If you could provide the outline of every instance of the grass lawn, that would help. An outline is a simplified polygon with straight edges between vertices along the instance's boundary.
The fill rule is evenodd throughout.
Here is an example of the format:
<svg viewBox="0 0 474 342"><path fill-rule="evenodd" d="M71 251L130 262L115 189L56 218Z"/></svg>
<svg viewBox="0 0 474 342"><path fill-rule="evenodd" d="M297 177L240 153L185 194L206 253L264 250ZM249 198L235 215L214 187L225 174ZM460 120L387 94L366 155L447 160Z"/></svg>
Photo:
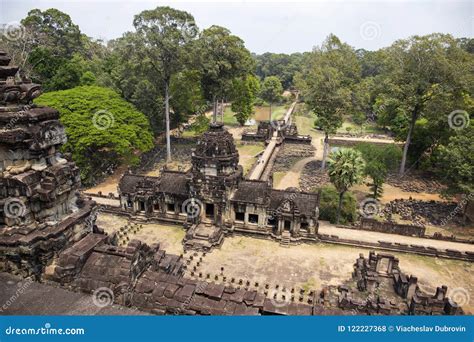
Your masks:
<svg viewBox="0 0 474 342"><path fill-rule="evenodd" d="M263 121L268 120L269 114L269 106L256 106L254 109L254 113L251 117L257 121ZM227 126L239 126L239 125L235 117L233 112L230 107L226 107L224 114L224 124ZM276 105L272 107L272 120L277 120L283 118L288 108L284 105Z"/></svg>
<svg viewBox="0 0 474 342"><path fill-rule="evenodd" d="M351 121L346 119L347 120L343 122L342 128L341 126L337 131L339 133L358 133L367 134L371 133L378 134L385 134L384 130L380 129L375 123L369 123L364 126L355 124ZM349 131L347 130L349 127Z"/></svg>
<svg viewBox="0 0 474 342"><path fill-rule="evenodd" d="M182 133L182 137L185 138L193 138L199 135L195 131L191 130L186 130Z"/></svg>
<svg viewBox="0 0 474 342"><path fill-rule="evenodd" d="M273 172L273 183L275 187L278 186L278 185L284 176L285 176L286 172L280 171L276 171L278 172Z"/></svg>
<svg viewBox="0 0 474 342"><path fill-rule="evenodd" d="M294 120L295 124L297 125L299 134L306 135L313 135L315 132L314 128L314 124L315 118L313 117L299 116L295 116L293 120Z"/></svg>
<svg viewBox="0 0 474 342"><path fill-rule="evenodd" d="M255 156L260 152L264 150L264 143L244 144L243 145L240 141L236 141L236 147L239 152L239 162L242 166L244 170L244 176L248 172L257 159Z"/></svg>

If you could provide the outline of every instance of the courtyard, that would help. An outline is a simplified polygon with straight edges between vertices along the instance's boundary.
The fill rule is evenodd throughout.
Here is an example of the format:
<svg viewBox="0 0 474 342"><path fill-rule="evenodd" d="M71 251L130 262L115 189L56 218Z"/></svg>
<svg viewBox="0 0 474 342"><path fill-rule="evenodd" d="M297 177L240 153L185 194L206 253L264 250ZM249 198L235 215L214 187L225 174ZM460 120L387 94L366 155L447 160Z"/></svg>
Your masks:
<svg viewBox="0 0 474 342"><path fill-rule="evenodd" d="M323 243L294 245L289 247L282 247L278 242L245 236L236 236L226 237L221 247L206 253L191 251L184 251L182 241L186 232L181 226L152 223L139 223L142 227L139 231L128 235L129 240L138 239L151 245L158 242L170 254L183 255L186 265L186 276L200 280L206 280L264 292L270 297L276 294L280 299L282 295L299 294L304 289L303 301L307 301L312 294L326 286L335 286L350 282L354 263L360 253L368 256L370 249ZM473 263L404 253L393 253L400 261L400 268L407 274L417 275L420 288L429 293L434 293L437 286L448 285L448 292L460 288L472 293L471 275L474 271ZM98 217L97 224L102 227L110 234L129 223L125 217L102 213ZM474 312L473 305L467 305L464 309L470 313Z"/></svg>

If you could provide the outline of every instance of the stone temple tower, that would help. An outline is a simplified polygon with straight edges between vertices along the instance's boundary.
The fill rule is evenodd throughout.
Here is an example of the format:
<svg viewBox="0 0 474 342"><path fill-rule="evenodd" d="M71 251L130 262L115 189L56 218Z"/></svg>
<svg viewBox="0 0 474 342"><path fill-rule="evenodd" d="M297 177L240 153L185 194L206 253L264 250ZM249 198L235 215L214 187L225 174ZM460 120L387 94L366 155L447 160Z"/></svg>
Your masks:
<svg viewBox="0 0 474 342"><path fill-rule="evenodd" d="M225 222L226 217L230 204L229 199L231 194L237 187L243 176L243 170L239 163L239 155L234 143L233 136L224 128L222 123L213 123L208 131L203 134L200 138L195 149L192 154L192 163L191 178L189 184L191 196L194 196L203 202L203 208L201 216L202 221L206 222L210 222L217 226L222 226Z"/></svg>
<svg viewBox="0 0 474 342"><path fill-rule="evenodd" d="M85 230L85 217L89 216L91 204L80 199L78 195L80 184L79 168L73 163L63 158L59 149L66 141L65 131L59 120L59 112L51 108L36 106L32 101L41 94L41 87L24 77L18 78L18 67L9 65L11 60L4 52L0 51L0 271L4 270L25 275L39 274L54 254L70 242L82 236Z"/></svg>

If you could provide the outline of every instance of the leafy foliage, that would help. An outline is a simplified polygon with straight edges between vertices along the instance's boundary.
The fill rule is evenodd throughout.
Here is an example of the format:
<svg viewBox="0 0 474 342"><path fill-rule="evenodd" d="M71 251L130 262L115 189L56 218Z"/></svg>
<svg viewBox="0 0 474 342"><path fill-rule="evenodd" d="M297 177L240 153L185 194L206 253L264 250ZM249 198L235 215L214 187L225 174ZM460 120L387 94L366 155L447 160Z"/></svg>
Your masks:
<svg viewBox="0 0 474 342"><path fill-rule="evenodd" d="M214 25L202 31L195 45L197 51L198 61L198 65L202 72L202 86L204 94L207 100L213 103L215 116L217 115L216 110L216 100L222 99L231 94L232 82L238 78L245 78L250 73L253 68L253 62L250 52L246 49L242 39L234 35L227 29L220 26ZM246 112L240 103L241 113ZM233 83L238 87L241 87L238 81ZM240 93L242 94L243 89L239 89Z"/></svg>
<svg viewBox="0 0 474 342"><path fill-rule="evenodd" d="M36 9L31 10L21 22L24 28L22 36L17 40L9 41L0 35L1 46L13 57L13 63L20 66L24 74L35 81L43 84L43 88L47 91L71 88L83 84L91 84L91 74L95 74L94 65L98 58L103 55L105 47L98 42L93 40L82 34L78 26L73 23L69 15L53 8L43 11Z"/></svg>
<svg viewBox="0 0 474 342"><path fill-rule="evenodd" d="M388 102L389 107L381 106L384 118L394 118L398 124L405 122L406 124L400 126L399 138L405 140L405 146L399 173L404 173L409 149L415 134L417 121L422 118L428 118L425 124L430 126L434 134L431 135L431 141L421 144L418 140L418 147L422 147L415 153L415 161L419 158L423 152L447 138L446 133L450 130L447 124L447 115L455 109L466 109L466 94L471 93L474 79L470 71L474 66L474 60L469 54L461 48L452 36L440 34L432 34L425 36L414 36L407 39L398 41L388 48L384 65L383 79L384 87L381 91L382 102ZM418 138L426 138L418 135Z"/></svg>
<svg viewBox="0 0 474 342"><path fill-rule="evenodd" d="M162 83L164 87L165 123L166 132L167 161L171 161L170 115L170 86L172 77L184 69L184 66L189 59L189 50L190 44L194 39L198 33L198 29L195 23L193 16L187 12L174 9L170 7L165 6L150 10L146 10L135 16L133 23L139 38L134 40L137 49L144 60L148 64L154 78L148 80L150 83L154 83L156 88Z"/></svg>
<svg viewBox="0 0 474 342"><path fill-rule="evenodd" d="M379 198L382 194L382 186L387 176L388 172L397 167L401 157L401 152L400 148L394 145L389 145L389 144L382 146L369 143L361 143L355 146L356 150L360 151L365 162L365 167L364 171L365 175L370 177L372 181L371 185L372 195L375 198Z"/></svg>
<svg viewBox="0 0 474 342"><path fill-rule="evenodd" d="M360 152L353 149L342 148L338 150L330 155L328 172L331 183L334 185L339 194L339 203L336 218L336 223L339 223L340 214L342 203L343 194L348 191L351 186L361 183L362 182L365 165L364 161Z"/></svg>
<svg viewBox="0 0 474 342"><path fill-rule="evenodd" d="M146 117L132 105L121 99L119 95L110 89L93 86L81 86L69 90L50 92L45 94L36 99L36 103L57 109L60 113L60 120L65 125L68 141L63 148L64 152L71 153L73 159L81 169L81 179L85 185L93 184L95 180L102 173L112 169L121 162L136 164L138 160L138 153L150 150L153 146L153 137Z"/></svg>
<svg viewBox="0 0 474 342"><path fill-rule="evenodd" d="M275 76L270 76L265 78L262 84L260 91L260 97L264 100L271 104L278 102L281 98L283 92L283 88L279 78Z"/></svg>
<svg viewBox="0 0 474 342"><path fill-rule="evenodd" d="M474 193L474 127L471 125L461 130L449 139L449 143L445 146L440 146L439 155L437 158L438 166L438 172L448 185L446 195L464 194L467 195Z"/></svg>
<svg viewBox="0 0 474 342"><path fill-rule="evenodd" d="M320 212L319 219L329 221L332 223L336 223L337 219L337 210L339 203L339 195L335 188L331 186L321 188ZM342 198L342 204L340 214L339 222L343 224L355 221L357 216L356 213L357 202L353 194L349 192L345 192Z"/></svg>
<svg viewBox="0 0 474 342"><path fill-rule="evenodd" d="M294 85L293 78L296 73L301 70L306 60L310 54L309 52L301 53L285 54L279 53L281 54L272 53L268 52L261 55L252 55L256 63L255 73L262 80L270 76L275 76L280 79L284 89L289 89Z"/></svg>
<svg viewBox="0 0 474 342"><path fill-rule="evenodd" d="M258 92L260 87L259 82L257 78L251 75L247 76L247 77L238 79L234 79L233 84L233 99L231 107L239 124L243 126L247 120L251 117L253 110L256 98Z"/></svg>

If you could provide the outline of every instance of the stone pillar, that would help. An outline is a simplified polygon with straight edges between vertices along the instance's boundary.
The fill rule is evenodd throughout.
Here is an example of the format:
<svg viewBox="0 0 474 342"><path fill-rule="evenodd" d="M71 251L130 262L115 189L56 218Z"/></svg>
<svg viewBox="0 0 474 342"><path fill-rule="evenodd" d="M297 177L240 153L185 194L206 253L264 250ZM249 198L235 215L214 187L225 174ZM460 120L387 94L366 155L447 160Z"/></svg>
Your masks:
<svg viewBox="0 0 474 342"><path fill-rule="evenodd" d="M300 229L300 225L301 223L299 219L298 220L294 220L292 223L292 236L299 236Z"/></svg>
<svg viewBox="0 0 474 342"><path fill-rule="evenodd" d="M417 278L413 276L411 276L410 275L409 282L407 293L407 300L410 301L415 293L417 286Z"/></svg>
<svg viewBox="0 0 474 342"><path fill-rule="evenodd" d="M280 218L277 218L278 221L277 226L278 227L277 231L277 235L281 235L282 233L283 228L284 230L284 220Z"/></svg>

